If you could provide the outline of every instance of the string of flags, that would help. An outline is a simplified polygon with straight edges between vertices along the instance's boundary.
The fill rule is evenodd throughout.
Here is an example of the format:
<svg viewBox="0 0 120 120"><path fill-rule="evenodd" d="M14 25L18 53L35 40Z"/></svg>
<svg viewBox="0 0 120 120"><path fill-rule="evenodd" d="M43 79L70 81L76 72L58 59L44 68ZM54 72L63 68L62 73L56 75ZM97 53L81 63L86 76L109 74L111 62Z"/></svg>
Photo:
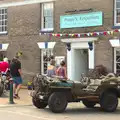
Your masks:
<svg viewBox="0 0 120 120"><path fill-rule="evenodd" d="M104 35L104 36L108 35L112 35L117 32L120 32L120 29L116 29L114 30L108 31L96 32L82 33L40 33L40 35L46 35L58 37L79 37L77 38L82 37L86 37L89 36L87 37L93 36L97 36Z"/></svg>

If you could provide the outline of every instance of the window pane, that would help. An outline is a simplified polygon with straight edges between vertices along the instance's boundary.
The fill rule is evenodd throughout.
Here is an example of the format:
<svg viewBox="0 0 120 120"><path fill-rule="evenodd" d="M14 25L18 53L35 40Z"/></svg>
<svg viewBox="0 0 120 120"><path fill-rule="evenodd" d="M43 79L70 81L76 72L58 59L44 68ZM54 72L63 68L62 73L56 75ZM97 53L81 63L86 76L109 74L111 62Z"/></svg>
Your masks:
<svg viewBox="0 0 120 120"><path fill-rule="evenodd" d="M116 7L119 8L120 8L120 2L116 2Z"/></svg>
<svg viewBox="0 0 120 120"><path fill-rule="evenodd" d="M7 20L5 20L5 25L7 25Z"/></svg>
<svg viewBox="0 0 120 120"><path fill-rule="evenodd" d="M2 31L4 31L4 26L2 26Z"/></svg>
<svg viewBox="0 0 120 120"><path fill-rule="evenodd" d="M120 56L116 56L116 62L120 62Z"/></svg>
<svg viewBox="0 0 120 120"><path fill-rule="evenodd" d="M119 69L120 71L120 63L117 63L116 67L117 65L117 69Z"/></svg>
<svg viewBox="0 0 120 120"><path fill-rule="evenodd" d="M2 15L2 19L5 19L5 15Z"/></svg>
<svg viewBox="0 0 120 120"><path fill-rule="evenodd" d="M117 16L120 16L120 9L118 10L117 11Z"/></svg>
<svg viewBox="0 0 120 120"><path fill-rule="evenodd" d="M51 17L45 17L45 28L52 28L53 26L53 18Z"/></svg>
<svg viewBox="0 0 120 120"><path fill-rule="evenodd" d="M49 8L50 9L45 9L44 12L44 16L53 16L53 9Z"/></svg>
<svg viewBox="0 0 120 120"><path fill-rule="evenodd" d="M5 9L5 13L7 14L7 9Z"/></svg>
<svg viewBox="0 0 120 120"><path fill-rule="evenodd" d="M7 19L7 15L5 15L5 19Z"/></svg>
<svg viewBox="0 0 120 120"><path fill-rule="evenodd" d="M4 25L4 21L2 21L2 25Z"/></svg>
<svg viewBox="0 0 120 120"><path fill-rule="evenodd" d="M2 9L2 14L4 14L4 9Z"/></svg>
<svg viewBox="0 0 120 120"><path fill-rule="evenodd" d="M2 15L0 15L0 20L2 20Z"/></svg>
<svg viewBox="0 0 120 120"><path fill-rule="evenodd" d="M117 23L120 23L120 17L117 17Z"/></svg>
<svg viewBox="0 0 120 120"><path fill-rule="evenodd" d="M7 31L7 26L5 26L5 31Z"/></svg>
<svg viewBox="0 0 120 120"><path fill-rule="evenodd" d="M0 27L0 32L2 32L2 27Z"/></svg>

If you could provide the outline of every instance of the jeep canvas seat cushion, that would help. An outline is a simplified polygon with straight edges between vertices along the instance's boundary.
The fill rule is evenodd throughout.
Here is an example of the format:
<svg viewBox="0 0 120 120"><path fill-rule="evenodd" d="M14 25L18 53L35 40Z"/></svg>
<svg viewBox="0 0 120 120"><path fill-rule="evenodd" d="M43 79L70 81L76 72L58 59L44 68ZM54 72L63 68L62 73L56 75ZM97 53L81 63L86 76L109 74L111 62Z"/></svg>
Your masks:
<svg viewBox="0 0 120 120"><path fill-rule="evenodd" d="M87 86L78 81L74 81L73 84L73 88L75 88L82 89L86 87Z"/></svg>

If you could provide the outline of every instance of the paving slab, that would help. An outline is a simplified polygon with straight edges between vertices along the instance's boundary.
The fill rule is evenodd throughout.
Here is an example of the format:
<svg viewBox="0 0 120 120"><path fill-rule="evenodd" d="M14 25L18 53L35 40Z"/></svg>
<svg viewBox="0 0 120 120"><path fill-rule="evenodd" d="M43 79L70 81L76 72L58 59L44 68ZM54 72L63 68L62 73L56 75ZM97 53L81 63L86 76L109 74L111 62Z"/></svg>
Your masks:
<svg viewBox="0 0 120 120"><path fill-rule="evenodd" d="M14 103L16 104L9 104L9 91L4 93L3 96L0 97L0 106L6 106L11 105L9 106L18 105L32 105L32 99L30 95L29 94L30 91L26 90L28 89L21 89L19 96L20 96L20 99L14 99Z"/></svg>

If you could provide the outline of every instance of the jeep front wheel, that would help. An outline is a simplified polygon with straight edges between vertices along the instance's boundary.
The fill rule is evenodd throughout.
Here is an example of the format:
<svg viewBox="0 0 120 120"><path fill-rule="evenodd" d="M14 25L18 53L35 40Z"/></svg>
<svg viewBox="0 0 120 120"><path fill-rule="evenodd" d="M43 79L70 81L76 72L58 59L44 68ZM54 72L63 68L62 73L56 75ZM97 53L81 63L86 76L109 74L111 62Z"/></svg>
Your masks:
<svg viewBox="0 0 120 120"><path fill-rule="evenodd" d="M93 108L96 104L96 102L85 100L82 101L84 105L88 108Z"/></svg>
<svg viewBox="0 0 120 120"><path fill-rule="evenodd" d="M56 92L54 94L53 92L49 98L48 102L49 108L50 108L52 112L59 113L63 112L66 108L67 106L67 99L65 95L63 94L65 93Z"/></svg>
<svg viewBox="0 0 120 120"><path fill-rule="evenodd" d="M100 99L100 104L102 109L107 112L114 112L116 109L118 105L118 98L116 94L115 93L107 92L108 93L104 93Z"/></svg>
<svg viewBox="0 0 120 120"><path fill-rule="evenodd" d="M44 109L47 105L47 103L42 102L38 99L33 97L32 100L34 106L40 109Z"/></svg>

